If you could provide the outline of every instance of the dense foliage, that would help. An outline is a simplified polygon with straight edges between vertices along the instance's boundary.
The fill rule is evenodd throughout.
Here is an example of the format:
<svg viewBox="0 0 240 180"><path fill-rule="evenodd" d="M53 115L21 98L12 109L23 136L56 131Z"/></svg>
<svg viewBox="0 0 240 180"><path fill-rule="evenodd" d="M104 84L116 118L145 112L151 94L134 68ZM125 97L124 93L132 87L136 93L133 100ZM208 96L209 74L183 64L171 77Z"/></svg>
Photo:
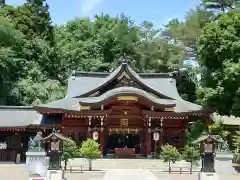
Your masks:
<svg viewBox="0 0 240 180"><path fill-rule="evenodd" d="M169 43L169 39L158 29L154 28L154 26L151 22L145 21L140 25L136 25L130 18L123 15L116 17L111 17L105 14L96 15L94 21L87 18L77 18L59 26L53 26L50 17L46 0L40 0L36 1L28 0L24 5L16 7L8 5L2 5L0 13L0 36L1 40L0 49L0 65L1 69L0 80L0 104L5 105L32 105L54 100L63 97L65 93L67 78L73 70L88 71L96 71L109 72L117 65L120 57L127 56L131 61L132 66L139 72L164 72L175 71L177 76L177 82L180 93L185 99L192 101L196 101L196 89L194 84L187 71L183 72L179 69L183 67L183 61L189 58L189 53L186 47L191 42L177 43ZM187 18L189 22L195 23L194 18L191 20L192 16L196 16L193 9ZM169 31L170 27L165 30Z"/></svg>
<svg viewBox="0 0 240 180"><path fill-rule="evenodd" d="M226 14L222 15L217 21L212 22L205 26L202 34L199 39L199 47L198 51L199 61L203 67L202 80L202 87L199 91L199 98L202 102L207 104L212 107L216 107L220 114L232 114L236 116L240 115L239 106L240 108L240 69L239 52L240 48L239 44L240 36L239 26L240 22L240 11L231 11Z"/></svg>
<svg viewBox="0 0 240 180"><path fill-rule="evenodd" d="M221 114L240 116L240 91L239 32L240 16L238 0L202 0L201 5L188 11L184 20L174 19L170 20L161 30L156 28L151 22L145 21L140 25L136 25L132 19L124 15L113 17L106 14L97 14L92 22L89 18L77 18L57 27L52 24L48 5L46 0L27 0L23 5L15 7L5 4L5 1L1 1L0 8L0 105L32 105L49 102L64 97L66 90L67 78L73 70L109 72L117 65L120 57L127 56L136 72L165 72L174 71L176 75L178 90L181 96L187 100L215 108ZM197 137L202 126L200 123L193 123L189 135L189 141ZM194 68L186 68L182 62L189 59L200 63L200 67ZM201 81L196 77L201 74Z"/></svg>

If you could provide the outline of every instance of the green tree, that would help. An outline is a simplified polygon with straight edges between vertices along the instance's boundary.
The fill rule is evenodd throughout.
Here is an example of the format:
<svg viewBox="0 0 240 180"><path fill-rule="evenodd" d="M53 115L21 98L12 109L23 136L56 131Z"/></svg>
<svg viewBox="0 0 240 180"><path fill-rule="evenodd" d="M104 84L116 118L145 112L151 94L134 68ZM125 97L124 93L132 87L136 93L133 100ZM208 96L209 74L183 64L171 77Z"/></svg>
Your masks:
<svg viewBox="0 0 240 180"><path fill-rule="evenodd" d="M0 11L0 104L7 104L7 101L11 101L10 95L11 93L12 88L16 82L18 78L13 74L16 74L20 70L18 66L18 62L22 61L22 56L18 55L17 51L15 51L14 47L17 46L20 41L22 41L23 35L20 31L15 29L14 24L10 22L8 18L3 16L2 12L3 8Z"/></svg>
<svg viewBox="0 0 240 180"><path fill-rule="evenodd" d="M220 11L224 13L226 11L230 9L232 9L238 5L239 1L240 0L203 0L202 2L206 9L215 10L216 10Z"/></svg>
<svg viewBox="0 0 240 180"><path fill-rule="evenodd" d="M45 103L63 97L66 89L66 80L72 70L109 72L117 65L120 57L125 56L129 57L130 62L136 71L141 72L166 72L183 67L182 62L189 56L184 44L172 44L163 38L159 30L155 28L151 22L145 21L139 26L134 23L130 18L123 15L114 17L104 14L96 15L94 20L83 18L79 18L71 20L64 25L53 27L49 13L49 8L45 0L29 0L21 6L13 7L6 4L0 8L0 15L7 26L1 27L4 31L0 32L0 38L4 38L0 45L1 50L1 55L4 55L4 62L1 58L1 65L2 71L0 86L0 94L1 104L10 105L34 105L40 103ZM181 93L185 98L186 90L191 88L194 91L193 85L188 88L180 88ZM186 99L193 99L188 94ZM8 36L3 34L10 33ZM12 30L5 30L9 28Z"/></svg>
<svg viewBox="0 0 240 180"><path fill-rule="evenodd" d="M58 70L53 68L58 66L58 64L55 60L55 53L53 33L53 29L48 11L48 7L45 2L40 0L38 1L29 1L22 6L14 7L6 5L0 10L0 15L8 21L12 26L15 29L21 33L20 38L10 47L14 53L14 56L19 60L15 62L15 66L8 66L13 73L8 73L9 75L14 74L14 79L8 80L5 75L5 82L8 82L7 87L2 90L9 93L3 93L2 104L9 105L34 105L38 103L44 103L50 100L55 100L55 98L61 98L64 96L65 92L61 78L55 76L59 76ZM11 54L4 53L9 58L13 58Z"/></svg>
<svg viewBox="0 0 240 180"><path fill-rule="evenodd" d="M202 67L202 87L198 89L198 98L201 103L217 109L218 113L223 114L229 115L233 112L235 116L240 116L239 112L233 111L239 103L237 99L240 85L240 76L239 47L239 37L238 25L240 22L240 11L231 11L221 16L218 21L214 21L210 23L204 28L203 33L199 38L198 57L200 63Z"/></svg>
<svg viewBox="0 0 240 180"><path fill-rule="evenodd" d="M204 124L202 120L197 120L199 121L196 121L190 124L189 125L187 137L188 145L191 145L193 141L200 137L205 130L205 128Z"/></svg>
<svg viewBox="0 0 240 180"><path fill-rule="evenodd" d="M186 13L185 20L181 21L177 19L173 19L168 22L162 32L162 35L167 37L172 40L176 43L180 43L187 47L190 54L189 55L191 56L196 55L196 48L198 37L200 36L202 28L208 23L212 20L213 13L209 12L204 9L200 7L196 7L195 9L191 9L187 12Z"/></svg>
<svg viewBox="0 0 240 180"><path fill-rule="evenodd" d="M240 163L240 133L238 130L237 135L236 134L233 138L233 145L234 149L233 162L238 163Z"/></svg>
<svg viewBox="0 0 240 180"><path fill-rule="evenodd" d="M74 158L75 157L76 157L77 152L77 148L76 144L73 140L69 139L69 140L63 142L63 150L61 155L62 159L64 162L64 169L66 170L67 165L69 160Z"/></svg>
<svg viewBox="0 0 240 180"><path fill-rule="evenodd" d="M80 152L80 155L88 160L89 164L89 169L91 172L92 168L92 161L95 159L100 158L102 153L99 149L99 144L95 141L91 139L87 139L86 141L83 141L79 152Z"/></svg>
<svg viewBox="0 0 240 180"><path fill-rule="evenodd" d="M209 12L204 9L200 7L196 7L195 9L190 9L186 14L184 21L181 21L177 19L173 19L166 24L161 34L168 40L179 46L180 44L185 50L185 55L183 60L191 59L192 61L196 60L197 54L197 41L201 33L203 27L212 20L213 13ZM192 73L197 70L192 69L188 67L186 71L178 71L177 80L177 84L178 90L183 99L193 102L197 101L196 100L196 86L198 86L199 81L196 81L198 72L196 73ZM175 68L179 69L180 65Z"/></svg>
<svg viewBox="0 0 240 180"><path fill-rule="evenodd" d="M198 150L197 150L193 147L187 145L184 147L183 156L184 160L186 160L186 161L191 163L190 172L191 175L192 173L192 169L193 163L197 162L200 158L200 154Z"/></svg>
<svg viewBox="0 0 240 180"><path fill-rule="evenodd" d="M238 130L237 135L236 134L233 138L233 146L235 150L233 150L237 153L240 153L240 133Z"/></svg>
<svg viewBox="0 0 240 180"><path fill-rule="evenodd" d="M223 124L222 121L214 121L216 122L208 127L210 133L214 135L219 135L223 140L227 140L227 138L229 134L228 130L226 128Z"/></svg>
<svg viewBox="0 0 240 180"><path fill-rule="evenodd" d="M171 145L167 145L169 144L165 145L161 147L162 151L161 155L163 159L164 162L168 162L169 166L169 174L171 171L171 163L175 163L176 161L180 159L180 154L177 149L177 148Z"/></svg>

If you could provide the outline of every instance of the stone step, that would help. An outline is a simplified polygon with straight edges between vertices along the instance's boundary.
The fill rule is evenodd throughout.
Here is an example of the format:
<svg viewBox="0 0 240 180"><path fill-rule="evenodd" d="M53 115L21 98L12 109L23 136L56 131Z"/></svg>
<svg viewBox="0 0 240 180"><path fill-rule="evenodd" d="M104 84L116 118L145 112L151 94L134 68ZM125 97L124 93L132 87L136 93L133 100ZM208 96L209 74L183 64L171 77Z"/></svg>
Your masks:
<svg viewBox="0 0 240 180"><path fill-rule="evenodd" d="M168 163L161 161L163 160L143 159L97 159L92 162L92 165L93 169L97 170L108 169L144 169L155 170L168 169ZM83 169L88 169L88 162L86 159L78 158L76 159L74 159L69 162L68 166L83 166ZM172 166L177 167L190 167L190 163L188 163L184 161L178 161ZM200 169L195 166L192 168L196 169ZM78 168L80 167L75 167Z"/></svg>

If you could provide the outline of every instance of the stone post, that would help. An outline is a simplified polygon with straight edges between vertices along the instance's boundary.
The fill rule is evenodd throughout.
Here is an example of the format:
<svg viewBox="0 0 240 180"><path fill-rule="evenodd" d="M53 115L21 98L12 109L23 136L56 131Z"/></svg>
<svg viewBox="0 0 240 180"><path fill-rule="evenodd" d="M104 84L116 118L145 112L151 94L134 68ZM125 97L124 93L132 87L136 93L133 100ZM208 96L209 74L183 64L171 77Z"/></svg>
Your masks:
<svg viewBox="0 0 240 180"><path fill-rule="evenodd" d="M44 150L42 139L42 133L40 132L38 132L36 136L32 139L30 139L29 144L28 150L26 153L26 167L29 173L29 178L40 177L41 177L45 178L46 176L48 163L47 161L45 149Z"/></svg>
<svg viewBox="0 0 240 180"><path fill-rule="evenodd" d="M215 157L215 161L214 164L216 173L225 175L229 175L230 176L232 174L233 170L232 164L233 154L230 152L217 152Z"/></svg>

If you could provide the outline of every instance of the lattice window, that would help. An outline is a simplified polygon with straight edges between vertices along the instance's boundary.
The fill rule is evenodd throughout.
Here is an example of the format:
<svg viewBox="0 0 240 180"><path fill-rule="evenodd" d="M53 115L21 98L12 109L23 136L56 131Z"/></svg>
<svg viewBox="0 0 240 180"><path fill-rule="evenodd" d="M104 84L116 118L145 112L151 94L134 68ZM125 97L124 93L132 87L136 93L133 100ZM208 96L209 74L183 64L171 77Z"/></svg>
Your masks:
<svg viewBox="0 0 240 180"><path fill-rule="evenodd" d="M69 132L66 132L66 137L70 138L75 141L76 140L75 135L75 133L71 131L67 131Z"/></svg>

